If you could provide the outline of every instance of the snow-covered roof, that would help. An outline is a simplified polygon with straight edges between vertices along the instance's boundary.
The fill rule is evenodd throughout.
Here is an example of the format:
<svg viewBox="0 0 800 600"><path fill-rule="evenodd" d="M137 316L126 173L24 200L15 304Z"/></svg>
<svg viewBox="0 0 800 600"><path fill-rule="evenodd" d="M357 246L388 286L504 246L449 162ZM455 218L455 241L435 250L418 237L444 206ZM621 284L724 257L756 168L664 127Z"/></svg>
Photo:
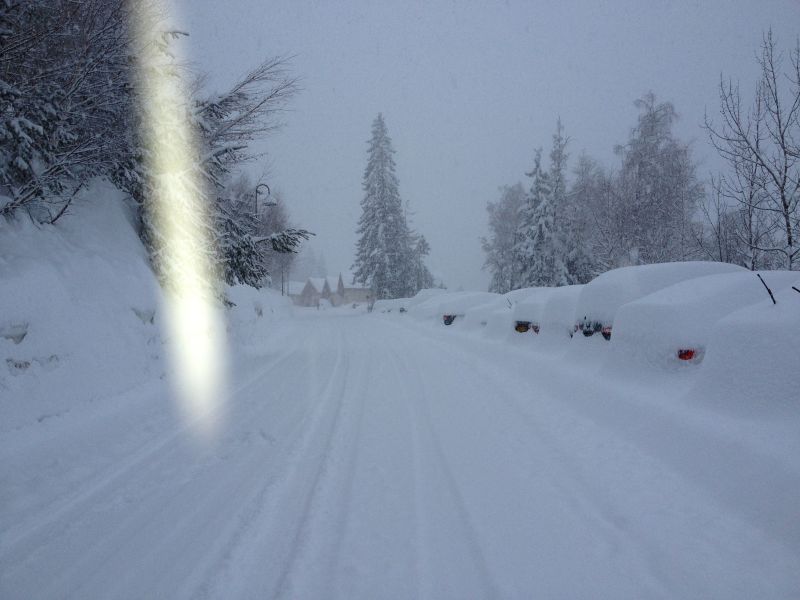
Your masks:
<svg viewBox="0 0 800 600"><path fill-rule="evenodd" d="M334 277L328 276L326 279L330 288L331 292L335 292L338 288L338 284L339 278L338 276Z"/></svg>
<svg viewBox="0 0 800 600"><path fill-rule="evenodd" d="M288 287L288 293L291 295L297 295L301 294L307 282L297 281L290 281L287 283Z"/></svg>
<svg viewBox="0 0 800 600"><path fill-rule="evenodd" d="M321 293L323 290L325 282L325 278L309 277L307 283L311 284L315 291Z"/></svg>

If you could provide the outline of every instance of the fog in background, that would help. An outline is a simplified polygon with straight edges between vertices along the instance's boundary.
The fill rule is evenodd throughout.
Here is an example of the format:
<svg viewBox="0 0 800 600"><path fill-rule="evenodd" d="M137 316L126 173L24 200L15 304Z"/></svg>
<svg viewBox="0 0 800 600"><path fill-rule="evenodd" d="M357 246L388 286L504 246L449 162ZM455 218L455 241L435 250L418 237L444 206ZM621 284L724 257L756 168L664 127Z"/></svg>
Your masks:
<svg viewBox="0 0 800 600"><path fill-rule="evenodd" d="M302 92L292 101L282 129L263 145L269 157L250 167L255 175L269 167L269 185L281 190L294 221L317 234L312 246L323 254L331 276L352 265L370 125L378 112L383 112L394 143L401 195L411 208L411 226L427 237L432 249L428 262L432 272L452 288L485 289L488 283L479 238L487 233L486 201L498 199L498 186L524 180L537 146L547 149L559 115L570 138L570 169L582 149L608 166L616 164L612 146L625 141L638 113L632 102L648 90L674 103L681 118L674 130L680 138L692 141L702 177L721 165L700 128L705 110L715 117L718 107L717 87L721 72L741 80L744 98L749 98L759 71L754 58L764 30L772 26L782 50L789 50L800 31L800 2L787 0L690 2L643 0L560 2L339 2L240 0L173 0L173 21L191 34L185 45L186 57L198 71L208 72L208 90L221 89L267 56L293 53L293 73L301 78Z"/></svg>

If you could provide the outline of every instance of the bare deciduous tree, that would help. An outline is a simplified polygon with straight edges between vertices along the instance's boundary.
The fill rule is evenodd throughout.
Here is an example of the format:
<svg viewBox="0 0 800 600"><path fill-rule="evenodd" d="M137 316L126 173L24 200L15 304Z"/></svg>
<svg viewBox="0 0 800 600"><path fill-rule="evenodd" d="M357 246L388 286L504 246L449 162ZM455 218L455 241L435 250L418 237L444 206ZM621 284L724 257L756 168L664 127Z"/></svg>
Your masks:
<svg viewBox="0 0 800 600"><path fill-rule="evenodd" d="M781 265L788 269L800 268L800 157L800 41L790 54L790 73L782 72L783 59L771 30L764 35L758 60L761 72L752 105L748 108L743 107L739 86L730 80L721 79L719 87L721 123L716 125L707 116L705 126L712 143L731 168L731 173L720 180L721 191L724 196L737 202L745 213L747 228L741 237L751 254L758 252L781 256Z"/></svg>

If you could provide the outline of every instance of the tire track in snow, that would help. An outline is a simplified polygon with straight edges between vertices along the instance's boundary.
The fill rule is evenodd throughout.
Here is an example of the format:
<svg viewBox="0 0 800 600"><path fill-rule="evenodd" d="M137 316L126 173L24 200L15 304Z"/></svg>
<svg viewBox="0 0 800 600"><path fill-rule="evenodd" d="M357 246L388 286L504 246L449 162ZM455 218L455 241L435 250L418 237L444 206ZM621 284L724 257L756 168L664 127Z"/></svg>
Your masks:
<svg viewBox="0 0 800 600"><path fill-rule="evenodd" d="M276 588L276 597L301 598L314 598L331 595L337 572L339 554L347 522L347 517L354 486L355 467L360 447L367 377L371 361L369 355L358 359L356 369L349 368L344 374L334 422L300 520L292 552L282 572ZM341 350L348 355L348 362L354 362L344 341L340 339Z"/></svg>
<svg viewBox="0 0 800 600"><path fill-rule="evenodd" d="M283 522L290 524L287 543L289 552L281 567L269 597L278 598L291 591L295 569L304 552L310 534L310 522L313 511L318 508L319 496L322 483L332 468L331 451L336 434L340 427L350 366L348 357L344 350L343 336L341 332L337 341L337 365L319 401L321 407L333 407L319 414L314 427L310 428L298 456L294 458L286 484L279 492L276 500L274 517L278 520L278 530ZM290 514L279 514L286 508L290 510ZM299 513L295 513L294 507L299 507ZM288 536L277 534L283 538Z"/></svg>
<svg viewBox="0 0 800 600"><path fill-rule="evenodd" d="M564 450L562 441L549 431L528 411L521 406L518 399L519 391L530 385L530 381L514 372L504 371L502 378L496 370L487 366L481 358L448 341L428 336L430 342L439 347L443 354L462 363L464 370L478 375L484 393L480 395L493 401L499 400L519 418L537 439L543 442L537 446L537 453L545 453L548 457L544 462L559 465L557 469L550 469L547 474L547 480L589 525L601 532L596 539L616 539L615 548L637 548L633 554L646 557L646 567L642 573L649 576L647 593L648 597L670 598L673 594L668 591L670 574L662 569L663 558L655 555L642 532L635 531L628 526L625 518L605 499L603 494L582 475L584 468L576 459ZM492 405L491 409L496 410L496 406Z"/></svg>
<svg viewBox="0 0 800 600"><path fill-rule="evenodd" d="M177 428L173 428L157 437L144 440L138 451L122 462L113 464L103 473L91 481L79 491L65 499L59 499L57 505L43 507L36 517L19 524L4 532L0 548L0 563L4 562L1 556L28 554L38 545L46 544L48 539L59 534L59 525L63 528L70 522L69 514L85 512L85 507L91 504L92 500L119 482L124 481L134 470L154 461L155 457L169 446L187 435L197 421L206 417L201 415ZM236 396L293 359L298 350L294 349L265 367L242 384L236 386L229 395L226 404L230 404Z"/></svg>
<svg viewBox="0 0 800 600"><path fill-rule="evenodd" d="M443 479L452 506L460 524L460 535L465 543L479 579L480 590L478 597L491 598L503 596L481 547L480 539L466 504L463 493L459 487L450 464L443 450L440 438L435 429L428 408L430 398L425 386L420 379L413 376L419 370L408 361L409 352L402 352L394 348L392 352L399 380L407 382L414 381L414 391L410 391L407 383L404 388L411 408L416 435L414 442L420 456L432 461L433 469L417 464L424 471L431 469L427 481L423 483L420 471L416 471L417 479L416 490L428 489ZM430 510L429 502L417 501L421 508L427 505L428 509L422 508L421 512L425 514ZM436 592L425 590L422 597L436 597ZM427 523L434 521L429 516L422 518ZM437 471L441 479L434 475ZM429 554L423 551L422 555Z"/></svg>
<svg viewBox="0 0 800 600"><path fill-rule="evenodd" d="M275 597L277 582L285 570L301 535L303 515L290 514L297 506L296 497L303 497L302 487L307 483L304 477L308 474L297 465L319 454L318 442L325 431L325 420L338 419L337 414L331 415L331 411L338 413L340 406L331 402L340 387L346 383L348 367L345 353L339 343L334 364L323 389L313 394L316 398L313 408L299 428L302 433L293 437L293 442L283 459L284 467L279 474L260 489L251 502L247 512L240 516L236 530L225 545L219 565L212 573L206 575L203 583L190 597L248 597L254 594L253 587L259 587L258 595L263 595L265 588L273 588L269 597ZM264 556L285 546L289 547L289 552L277 574L269 572L266 578L256 581L251 580L253 575L264 570ZM323 453L319 463L308 466L322 468ZM334 433L332 425L328 432L328 441ZM320 376L313 368L314 378ZM316 347L322 344L312 343Z"/></svg>
<svg viewBox="0 0 800 600"><path fill-rule="evenodd" d="M435 337L427 330L421 332L429 346L437 348L441 355L462 364L464 372L476 372L485 383L486 398L497 399L511 408L537 438L543 440L541 451L562 467L549 469L548 480L563 492L581 514L618 549L624 551L625 564L616 559L617 570L639 563L642 567L636 581L647 595L658 597L714 594L725 588L735 594L749 589L748 595L763 587L741 572L730 571L726 565L745 560L751 549L770 544L759 554L764 575L792 571L793 559L758 531L758 523L743 522L737 509L730 516L721 510L715 499L702 496L706 486L716 480L699 481L686 475L684 465L674 465L674 456L688 453L681 446L682 433L692 439L700 433L693 424L680 422L658 407L649 415L649 406L638 404L628 390L618 390L605 402L598 402L613 391L601 386L599 398L589 392L586 382L572 381L564 370L547 373L538 392L529 377L536 366L547 369L551 364L528 353L513 357L508 368L497 370L495 361L486 362L487 355L477 350L478 340L456 335L454 340ZM620 455L628 468L611 468L607 477L585 471L592 464L604 471L601 457L610 452L611 460ZM663 431L652 440L647 432L658 433L653 426L663 418L666 431L675 430L665 461L658 449L668 439ZM742 448L731 448L720 467L724 470L736 464L736 456L743 455ZM711 465L720 461L715 449L708 459L701 454L695 463ZM731 445L711 431L707 444ZM590 445L583 444L574 427L589 434ZM567 436L563 439L545 427L556 424ZM787 594L785 585L770 588L779 598ZM717 570L700 567L709 555L715 557L708 566ZM519 390L527 389L529 402L522 402ZM602 451L598 457L585 451L595 446ZM640 428L632 417L643 415ZM537 405L543 410L538 416L531 412ZM507 361L513 354L502 348ZM780 483L781 491L792 486ZM712 573L725 582L712 580ZM686 546L693 551L684 557ZM618 416L613 409L624 409ZM535 402L538 393L543 403ZM676 569L684 573L676 578ZM562 389L556 386L564 379Z"/></svg>

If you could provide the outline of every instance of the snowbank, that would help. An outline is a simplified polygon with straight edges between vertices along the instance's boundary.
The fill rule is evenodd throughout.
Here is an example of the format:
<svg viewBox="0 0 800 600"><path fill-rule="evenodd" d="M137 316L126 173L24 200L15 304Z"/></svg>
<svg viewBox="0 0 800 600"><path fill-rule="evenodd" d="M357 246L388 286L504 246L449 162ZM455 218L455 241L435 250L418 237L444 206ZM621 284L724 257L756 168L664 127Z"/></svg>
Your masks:
<svg viewBox="0 0 800 600"><path fill-rule="evenodd" d="M95 183L76 197L70 210L55 226L39 226L22 217L10 223L0 219L0 408L3 415L1 430L58 415L76 402L86 402L127 390L145 378L161 374L160 289L134 227L122 193L106 183Z"/></svg>
<svg viewBox="0 0 800 600"><path fill-rule="evenodd" d="M256 289L250 286L238 285L226 287L226 297L235 305L226 310L228 335L233 343L246 347L263 345L264 338L268 335L276 320L284 319L292 315L294 310L291 299L287 296L282 296L279 291L266 288Z"/></svg>

